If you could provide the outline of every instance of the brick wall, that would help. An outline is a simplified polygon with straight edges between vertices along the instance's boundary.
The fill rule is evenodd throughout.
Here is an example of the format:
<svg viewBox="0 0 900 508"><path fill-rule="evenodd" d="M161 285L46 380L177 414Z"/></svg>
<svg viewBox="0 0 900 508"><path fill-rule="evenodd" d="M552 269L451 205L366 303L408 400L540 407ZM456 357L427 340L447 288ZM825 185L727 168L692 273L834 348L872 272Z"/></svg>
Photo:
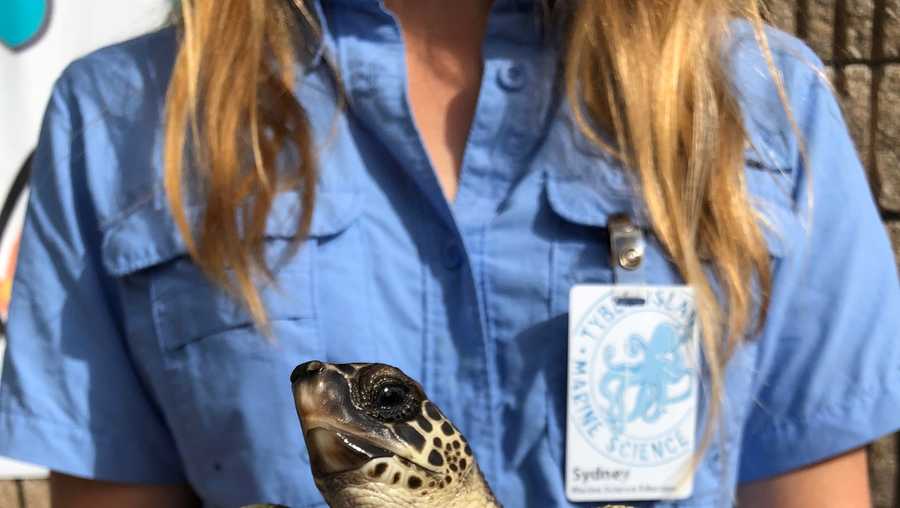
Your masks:
<svg viewBox="0 0 900 508"><path fill-rule="evenodd" d="M21 480L17 481L0 481L0 508L50 508L48 485L46 481L42 480Z"/></svg>
<svg viewBox="0 0 900 508"><path fill-rule="evenodd" d="M804 38L829 66L829 74L838 93L887 228L893 240L896 252L900 255L900 0L769 0L770 21L777 26ZM892 436L875 443L870 449L870 470L875 508L900 508L900 448L897 436ZM49 506L46 483L39 481L0 482L0 508L41 508Z"/></svg>
<svg viewBox="0 0 900 508"><path fill-rule="evenodd" d="M866 168L873 193L880 207L885 224L892 237L895 251L900 257L900 0L768 0L771 22L782 29L793 33L806 40L829 67L829 74L841 101L861 158ZM880 508L900 508L900 473L898 467L900 448L896 434L882 440L870 447L870 471L875 507Z"/></svg>

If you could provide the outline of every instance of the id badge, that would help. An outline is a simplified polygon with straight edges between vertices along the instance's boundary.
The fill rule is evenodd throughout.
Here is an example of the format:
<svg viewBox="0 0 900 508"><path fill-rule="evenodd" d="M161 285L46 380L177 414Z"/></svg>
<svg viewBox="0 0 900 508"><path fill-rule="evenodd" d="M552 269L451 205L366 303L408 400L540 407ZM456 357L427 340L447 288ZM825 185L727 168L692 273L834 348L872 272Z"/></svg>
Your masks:
<svg viewBox="0 0 900 508"><path fill-rule="evenodd" d="M687 286L613 285L577 285L571 289L568 355L567 429L565 475L567 496L572 502L594 501L682 499L692 494L696 419L700 375L699 342L693 290Z"/></svg>

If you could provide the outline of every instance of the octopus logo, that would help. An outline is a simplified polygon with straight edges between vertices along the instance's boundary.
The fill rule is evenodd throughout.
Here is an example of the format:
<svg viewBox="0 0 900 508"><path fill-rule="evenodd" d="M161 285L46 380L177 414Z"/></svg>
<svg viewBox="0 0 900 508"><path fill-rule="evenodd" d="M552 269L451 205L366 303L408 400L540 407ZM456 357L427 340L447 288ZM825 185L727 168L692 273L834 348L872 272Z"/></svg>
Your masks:
<svg viewBox="0 0 900 508"><path fill-rule="evenodd" d="M692 339L694 327L693 306L689 295L676 291L664 290L647 299L638 309L618 306L611 297L600 300L576 327L571 358L573 375L570 380L570 391L576 426L588 443L600 453L618 463L634 466L650 466L666 464L691 453L694 437L698 368Z"/></svg>
<svg viewBox="0 0 900 508"><path fill-rule="evenodd" d="M29 47L37 41L44 33L51 17L52 5L51 0L0 0L0 43L14 51L20 51Z"/></svg>
<svg viewBox="0 0 900 508"><path fill-rule="evenodd" d="M616 434L622 434L630 422L641 421L651 424L661 419L673 406L686 399L692 394L691 371L686 368L682 352L679 348L681 341L671 324L660 324L654 329L651 339L646 341L639 335L630 335L625 346L627 360L615 361L618 353L612 344L605 347L603 360L607 370L599 385L600 396L605 400L610 429ZM636 391L633 401L625 397L632 388ZM677 391L671 387L681 387Z"/></svg>

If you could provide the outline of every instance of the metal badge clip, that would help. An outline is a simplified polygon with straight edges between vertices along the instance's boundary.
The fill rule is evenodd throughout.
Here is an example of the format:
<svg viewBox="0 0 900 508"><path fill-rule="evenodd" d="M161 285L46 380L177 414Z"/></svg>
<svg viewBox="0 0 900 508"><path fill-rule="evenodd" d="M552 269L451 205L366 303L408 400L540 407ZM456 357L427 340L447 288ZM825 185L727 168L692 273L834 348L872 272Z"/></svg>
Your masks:
<svg viewBox="0 0 900 508"><path fill-rule="evenodd" d="M642 229L626 214L618 214L609 217L608 227L610 238L610 255L615 282L619 284L643 284L644 280L642 267L644 263L645 241Z"/></svg>

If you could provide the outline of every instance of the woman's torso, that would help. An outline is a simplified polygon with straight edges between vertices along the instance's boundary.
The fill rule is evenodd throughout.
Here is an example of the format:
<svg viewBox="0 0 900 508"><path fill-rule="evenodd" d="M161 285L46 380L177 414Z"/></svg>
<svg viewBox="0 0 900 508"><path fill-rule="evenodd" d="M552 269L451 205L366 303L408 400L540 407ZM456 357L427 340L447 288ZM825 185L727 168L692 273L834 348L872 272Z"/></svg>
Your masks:
<svg viewBox="0 0 900 508"><path fill-rule="evenodd" d="M299 93L320 144L320 187L310 236L293 255L274 269L276 285L263 290L275 340L269 342L255 331L247 312L207 281L189 258L166 208L160 180L161 112L175 45L170 29L106 50L80 62L81 108L94 140L85 155L95 161L89 184L103 233L103 264L115 281L128 346L136 368L174 436L189 481L210 507L265 501L300 507L322 503L312 481L287 379L294 365L309 360L390 363L419 380L429 395L466 434L489 483L506 506L566 506L563 484L568 298L573 283L612 283L606 223L611 214L628 211L640 220L641 209L621 168L575 133L555 83L558 57L539 32L535 14L515 2L500 2L489 21L483 83L466 150L455 202L447 204L432 172L406 105L402 46L393 20L372 2L366 7L329 1L326 5L330 48L348 93L348 107L338 111L325 62L308 69ZM755 398L757 341L738 349L729 366L724 402L723 441L713 440L696 474L694 496L676 506L721 506L729 503L739 473L743 424ZM766 234L776 271L795 227L790 177L773 175L790 164L789 147L759 125L750 125L756 146L745 174L752 193L767 202L783 235ZM277 199L268 227L267 253L277 262L296 230L297 195L287 194ZM766 99L753 107L780 108L758 73L765 62L751 51L744 51L736 72L757 80L746 87ZM647 279L653 284L677 284L680 278L652 239L646 255Z"/></svg>

